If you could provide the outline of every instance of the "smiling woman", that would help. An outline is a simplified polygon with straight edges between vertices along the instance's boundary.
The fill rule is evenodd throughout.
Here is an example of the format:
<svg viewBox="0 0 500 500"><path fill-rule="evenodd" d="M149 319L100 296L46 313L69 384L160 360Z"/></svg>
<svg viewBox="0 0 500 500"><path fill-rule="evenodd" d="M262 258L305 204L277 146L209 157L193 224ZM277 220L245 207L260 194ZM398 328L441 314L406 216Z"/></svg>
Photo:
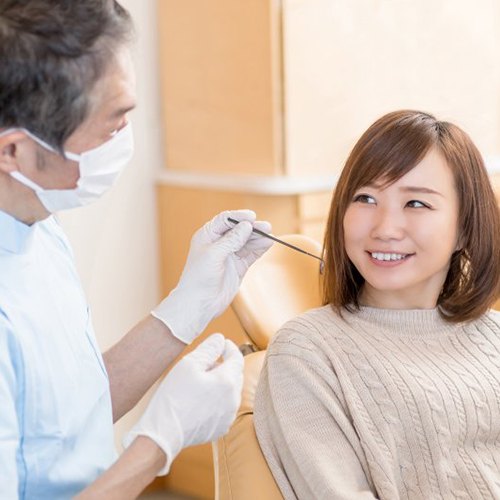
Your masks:
<svg viewBox="0 0 500 500"><path fill-rule="evenodd" d="M395 287L392 294L383 294L388 307L400 309L434 307L448 320L457 322L475 319L491 306L499 292L500 266L500 238L498 205L480 154L468 135L452 123L438 121L429 114L413 111L398 111L384 116L373 124L358 141L348 159L341 175L332 201L325 239L326 267L324 300L338 308L375 304L369 298L375 291L371 280L377 275L388 287L394 279L403 280L412 272L415 288ZM409 255L393 272L378 272L373 253L397 253Z"/></svg>
<svg viewBox="0 0 500 500"><path fill-rule="evenodd" d="M256 432L265 457L285 498L387 499L404 498L478 498L500 496L500 313L489 310L500 291L500 222L499 209L479 152L466 134L457 127L418 111L399 111L383 116L363 134L348 158L333 197L325 240L324 307L313 310L286 324L273 339L268 351L257 393L255 407Z"/></svg>
<svg viewBox="0 0 500 500"><path fill-rule="evenodd" d="M432 148L417 165L400 179L387 186L377 184L358 189L345 214L344 221L345 247L349 259L365 280L359 299L361 303L378 307L397 309L431 308L436 305L449 268L451 254L458 249L458 198L452 172L445 159L438 149Z"/></svg>

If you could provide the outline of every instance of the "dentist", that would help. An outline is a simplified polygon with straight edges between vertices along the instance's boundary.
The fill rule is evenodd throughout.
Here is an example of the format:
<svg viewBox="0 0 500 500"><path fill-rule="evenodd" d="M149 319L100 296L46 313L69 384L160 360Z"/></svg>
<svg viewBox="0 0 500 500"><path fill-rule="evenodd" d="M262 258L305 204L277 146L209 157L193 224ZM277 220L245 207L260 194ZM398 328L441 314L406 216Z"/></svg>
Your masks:
<svg viewBox="0 0 500 500"><path fill-rule="evenodd" d="M229 305L248 267L271 246L267 239L252 235L252 226L270 232L269 223L255 221L255 213L245 210L221 213L194 235L184 271L176 288L143 320L102 356L95 340L89 309L74 266L72 251L53 213L91 203L110 187L133 153L132 129L127 115L135 106L134 78L128 48L133 27L128 12L114 0L4 0L0 1L0 257L0 497L49 499L86 498L135 498L156 475L166 474L179 451L184 447L216 439L228 430L239 404L242 379L242 357L235 345L220 334L212 335L178 363L160 383L142 417L124 439L125 451L118 459L113 445L113 423L130 410L184 349ZM227 220L228 215L243 222L233 227Z"/></svg>

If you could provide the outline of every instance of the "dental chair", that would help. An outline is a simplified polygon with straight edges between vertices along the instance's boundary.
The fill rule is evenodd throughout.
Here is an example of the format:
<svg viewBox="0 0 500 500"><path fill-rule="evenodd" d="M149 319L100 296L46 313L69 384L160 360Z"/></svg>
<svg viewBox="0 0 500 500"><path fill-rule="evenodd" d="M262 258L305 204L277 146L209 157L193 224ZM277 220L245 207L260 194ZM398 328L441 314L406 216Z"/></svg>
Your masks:
<svg viewBox="0 0 500 500"><path fill-rule="evenodd" d="M233 302L232 306L250 341L242 347L247 353L245 360L242 402L235 421L228 434L213 444L216 500L274 500L282 497L258 444L253 423L253 408L255 393L267 346L273 334L288 320L307 310L321 305L320 286L320 264L318 260L275 242L272 248L249 269ZM321 256L321 247L319 243L304 235L288 235L279 238L317 256Z"/></svg>

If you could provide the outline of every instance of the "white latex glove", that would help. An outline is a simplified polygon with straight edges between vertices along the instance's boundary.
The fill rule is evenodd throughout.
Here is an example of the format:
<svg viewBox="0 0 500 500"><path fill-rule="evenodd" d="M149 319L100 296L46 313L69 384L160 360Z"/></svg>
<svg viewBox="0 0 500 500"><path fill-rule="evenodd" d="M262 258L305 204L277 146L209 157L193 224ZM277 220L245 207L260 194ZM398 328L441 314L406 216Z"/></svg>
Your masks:
<svg viewBox="0 0 500 500"><path fill-rule="evenodd" d="M193 351L182 358L160 384L139 421L123 439L124 447L129 446L138 435L149 436L165 453L167 457L166 465L157 475L163 475L168 473L172 462L180 451L185 447L215 440L226 433L234 420L241 401L241 394L243 379L243 356L233 342L224 338L222 334L217 333L210 336ZM220 356L224 358L223 363L216 362Z"/></svg>
<svg viewBox="0 0 500 500"><path fill-rule="evenodd" d="M255 222L256 214L250 210L225 211L218 215L196 232L193 237L185 267L177 287L150 313L168 326L174 336L188 344L202 332L211 320L220 315L229 305L233 299L249 266L267 250L272 246L273 241L251 232L253 227L265 232L271 232L271 225L267 222ZM241 222L236 225L228 221L228 216Z"/></svg>

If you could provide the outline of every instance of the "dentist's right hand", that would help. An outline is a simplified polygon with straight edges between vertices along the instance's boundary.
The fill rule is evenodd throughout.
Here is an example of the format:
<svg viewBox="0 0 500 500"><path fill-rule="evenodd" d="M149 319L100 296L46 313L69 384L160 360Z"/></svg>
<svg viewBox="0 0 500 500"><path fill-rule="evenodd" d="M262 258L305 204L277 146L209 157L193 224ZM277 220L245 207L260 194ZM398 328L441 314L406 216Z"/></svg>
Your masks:
<svg viewBox="0 0 500 500"><path fill-rule="evenodd" d="M137 436L146 436L153 440L164 452L167 458L166 463L158 475L163 475L168 473L173 460L184 447L216 440L227 432L235 417L240 404L243 379L243 357L234 343L224 338L222 334L212 334L193 351L181 359L160 384L139 421L124 438L124 446L128 447ZM221 356L223 361L218 361Z"/></svg>
<svg viewBox="0 0 500 500"><path fill-rule="evenodd" d="M255 228L268 233L273 229L267 221L255 221L256 213L250 210L235 210L220 213L196 232L192 239L186 263L178 284L170 293L151 313L168 327L173 335L188 345L204 330L211 320L223 313L232 301L248 268L273 245L273 241L251 231ZM229 217L241 222L237 226L229 221Z"/></svg>

